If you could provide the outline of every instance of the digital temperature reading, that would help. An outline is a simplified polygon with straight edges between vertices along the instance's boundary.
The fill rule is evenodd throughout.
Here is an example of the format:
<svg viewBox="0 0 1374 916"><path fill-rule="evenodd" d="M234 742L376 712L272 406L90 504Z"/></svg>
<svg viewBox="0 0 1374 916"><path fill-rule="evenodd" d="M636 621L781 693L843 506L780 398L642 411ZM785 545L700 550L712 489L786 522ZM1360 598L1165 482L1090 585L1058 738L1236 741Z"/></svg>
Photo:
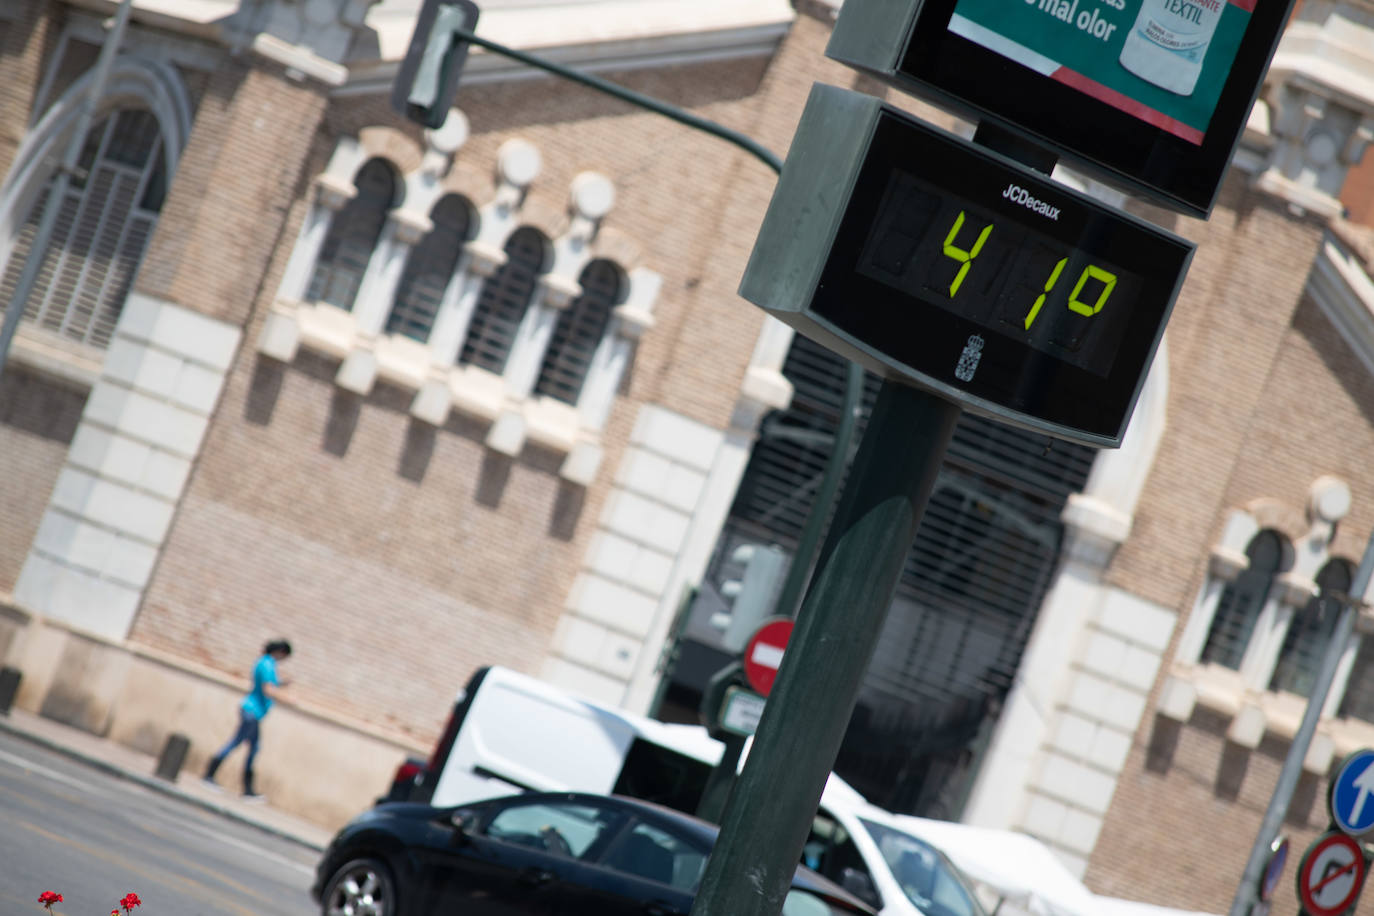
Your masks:
<svg viewBox="0 0 1374 916"><path fill-rule="evenodd" d="M1192 243L1053 180L1049 176L858 93L818 84L813 90L741 284L740 293L811 338L881 374L929 389L967 409L1094 446L1119 444L1192 254Z"/></svg>
<svg viewBox="0 0 1374 916"><path fill-rule="evenodd" d="M876 219L857 263L858 272L947 309L990 330L1022 339L1026 344L1103 377L1108 374L1140 285L1139 277L1124 268L1005 217L999 217L967 199L953 196L906 172L898 171L889 178ZM1050 223L1059 219L1060 208L1037 198L1018 184L1008 183L1001 197Z"/></svg>

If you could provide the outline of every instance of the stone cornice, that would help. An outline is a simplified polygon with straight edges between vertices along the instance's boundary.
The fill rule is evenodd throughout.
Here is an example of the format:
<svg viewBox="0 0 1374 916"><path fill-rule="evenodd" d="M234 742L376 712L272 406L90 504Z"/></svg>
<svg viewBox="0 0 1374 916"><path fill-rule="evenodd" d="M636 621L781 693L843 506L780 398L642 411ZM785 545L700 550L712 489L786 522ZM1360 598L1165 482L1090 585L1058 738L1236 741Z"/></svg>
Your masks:
<svg viewBox="0 0 1374 916"><path fill-rule="evenodd" d="M286 68L287 74L299 79L310 78L331 87L343 85L349 73L345 67L316 55L307 48L292 44L267 34L259 34L253 40L251 46L255 53Z"/></svg>
<svg viewBox="0 0 1374 916"><path fill-rule="evenodd" d="M797 15L785 0L743 3L738 0L591 0L539 6L484 9L478 25L479 35L582 71L603 72L674 66L771 55ZM374 60L350 60L350 80L336 95L388 93L413 25L413 14L388 12L385 2L377 6L367 20L379 39ZM475 47L465 64L463 80L466 85L547 77L544 72Z"/></svg>

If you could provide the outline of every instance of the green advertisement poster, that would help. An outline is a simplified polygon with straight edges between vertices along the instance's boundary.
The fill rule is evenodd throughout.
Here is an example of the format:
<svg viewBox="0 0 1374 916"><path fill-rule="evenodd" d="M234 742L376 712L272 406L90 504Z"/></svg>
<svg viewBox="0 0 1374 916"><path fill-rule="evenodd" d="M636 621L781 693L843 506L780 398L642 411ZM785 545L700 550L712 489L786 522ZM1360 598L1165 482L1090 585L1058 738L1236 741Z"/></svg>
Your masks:
<svg viewBox="0 0 1374 916"><path fill-rule="evenodd" d="M1195 144L1201 144L1254 9L1253 0L958 0L949 27L950 31Z"/></svg>

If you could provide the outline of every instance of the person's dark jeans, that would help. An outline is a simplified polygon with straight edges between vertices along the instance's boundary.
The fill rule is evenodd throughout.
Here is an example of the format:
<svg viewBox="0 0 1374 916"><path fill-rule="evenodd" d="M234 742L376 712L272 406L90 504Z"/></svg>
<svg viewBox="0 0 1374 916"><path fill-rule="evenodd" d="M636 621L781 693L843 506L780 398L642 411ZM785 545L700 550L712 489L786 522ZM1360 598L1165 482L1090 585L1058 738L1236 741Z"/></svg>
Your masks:
<svg viewBox="0 0 1374 916"><path fill-rule="evenodd" d="M235 733L222 749L210 759L205 775L205 779L213 779L216 772L223 761L239 744L247 742L248 747L247 755L244 765L243 790L245 794L254 794L252 766L259 747L259 720L240 708L240 724Z"/></svg>

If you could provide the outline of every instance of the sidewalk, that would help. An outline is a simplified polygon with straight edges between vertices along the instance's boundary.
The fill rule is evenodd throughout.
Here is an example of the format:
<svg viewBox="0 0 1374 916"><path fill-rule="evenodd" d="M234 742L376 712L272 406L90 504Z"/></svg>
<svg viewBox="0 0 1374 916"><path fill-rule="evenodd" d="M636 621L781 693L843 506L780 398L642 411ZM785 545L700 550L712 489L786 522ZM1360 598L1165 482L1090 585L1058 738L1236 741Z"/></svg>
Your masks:
<svg viewBox="0 0 1374 916"><path fill-rule="evenodd" d="M217 792L202 784L198 774L183 770L174 783L154 775L157 761L154 756L144 754L75 728L17 709L12 709L7 715L0 713L0 733L14 735L113 775L138 783L156 791L178 798L224 817L259 829L317 851L323 851L332 835L331 831L273 807L268 803L245 803L231 791Z"/></svg>

